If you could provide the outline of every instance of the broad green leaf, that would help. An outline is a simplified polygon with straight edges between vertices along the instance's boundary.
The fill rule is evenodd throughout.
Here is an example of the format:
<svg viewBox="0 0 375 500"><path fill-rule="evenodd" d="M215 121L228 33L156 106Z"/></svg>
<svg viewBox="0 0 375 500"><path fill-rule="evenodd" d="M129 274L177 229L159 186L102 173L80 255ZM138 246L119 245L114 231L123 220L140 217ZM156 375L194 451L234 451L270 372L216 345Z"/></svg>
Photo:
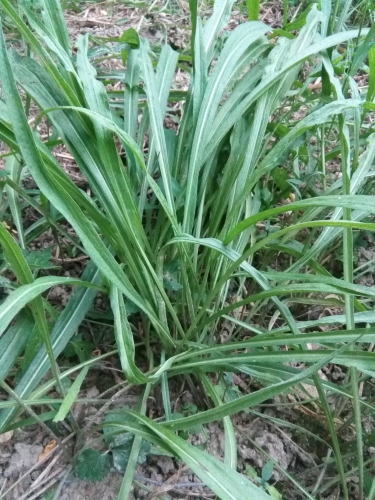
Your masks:
<svg viewBox="0 0 375 500"><path fill-rule="evenodd" d="M88 448L78 455L74 467L75 475L81 479L90 481L91 482L98 482L103 480L110 472L110 466L108 454L102 453L98 450Z"/></svg>
<svg viewBox="0 0 375 500"><path fill-rule="evenodd" d="M24 250L23 252L25 259L31 270L44 269L55 269L59 267L51 263L52 255L52 247L41 250L36 250L29 252L28 250Z"/></svg>
<svg viewBox="0 0 375 500"><path fill-rule="evenodd" d="M113 465L120 473L124 473L127 469L128 464L131 453L132 447L134 440L132 440L129 444L112 449ZM141 464L145 462L147 458L151 451L151 443L143 439L138 456L137 460L137 464Z"/></svg>
<svg viewBox="0 0 375 500"><path fill-rule="evenodd" d="M127 43L128 44L133 48L139 48L140 44L140 40L139 36L137 32L134 28L129 28L123 32L120 38L123 43Z"/></svg>

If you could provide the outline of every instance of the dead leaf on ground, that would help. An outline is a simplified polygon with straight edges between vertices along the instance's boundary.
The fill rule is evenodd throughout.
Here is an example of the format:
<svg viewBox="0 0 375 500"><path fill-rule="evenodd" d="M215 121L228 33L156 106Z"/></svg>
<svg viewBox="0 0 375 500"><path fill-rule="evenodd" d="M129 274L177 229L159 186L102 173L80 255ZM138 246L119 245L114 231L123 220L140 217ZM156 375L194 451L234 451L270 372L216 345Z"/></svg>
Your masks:
<svg viewBox="0 0 375 500"><path fill-rule="evenodd" d="M54 439L47 444L42 452L39 456L38 461L40 462L55 448L57 443L56 442Z"/></svg>
<svg viewBox="0 0 375 500"><path fill-rule="evenodd" d="M7 442L12 438L14 431L12 430L7 432L6 432L0 435L0 444L3 444Z"/></svg>

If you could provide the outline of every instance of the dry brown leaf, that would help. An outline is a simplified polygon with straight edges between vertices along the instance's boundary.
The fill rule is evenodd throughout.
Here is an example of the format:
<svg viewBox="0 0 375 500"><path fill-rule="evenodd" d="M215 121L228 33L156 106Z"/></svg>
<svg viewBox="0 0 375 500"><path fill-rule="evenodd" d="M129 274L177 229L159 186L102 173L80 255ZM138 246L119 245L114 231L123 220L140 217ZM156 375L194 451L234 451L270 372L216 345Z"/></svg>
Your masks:
<svg viewBox="0 0 375 500"><path fill-rule="evenodd" d="M40 462L55 448L57 443L56 442L55 440L51 440L45 447L41 454L39 456L38 461Z"/></svg>

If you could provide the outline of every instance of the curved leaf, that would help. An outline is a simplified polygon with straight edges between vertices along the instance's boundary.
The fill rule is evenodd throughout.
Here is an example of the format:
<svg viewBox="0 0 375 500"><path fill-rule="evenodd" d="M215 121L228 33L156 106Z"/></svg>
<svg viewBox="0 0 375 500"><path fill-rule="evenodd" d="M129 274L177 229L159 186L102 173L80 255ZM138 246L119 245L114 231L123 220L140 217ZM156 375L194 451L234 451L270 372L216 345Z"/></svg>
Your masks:
<svg viewBox="0 0 375 500"><path fill-rule="evenodd" d="M234 500L255 498L258 500L271 500L271 497L260 488L254 485L251 481L241 474L232 469L209 454L192 445L176 435L165 427L155 423L151 420L144 416L134 412L128 413L149 429L171 449L178 457L182 459L193 472L215 493L223 500Z"/></svg>

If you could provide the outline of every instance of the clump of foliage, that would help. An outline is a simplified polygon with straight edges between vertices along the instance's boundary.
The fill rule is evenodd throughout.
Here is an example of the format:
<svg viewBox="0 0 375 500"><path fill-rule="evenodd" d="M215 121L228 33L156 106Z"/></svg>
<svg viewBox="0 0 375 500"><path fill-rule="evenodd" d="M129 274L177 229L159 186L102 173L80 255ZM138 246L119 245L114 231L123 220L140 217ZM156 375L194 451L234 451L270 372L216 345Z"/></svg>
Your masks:
<svg viewBox="0 0 375 500"><path fill-rule="evenodd" d="M367 117L374 107L374 28L344 29L345 18L337 17L336 3L312 4L291 30L274 30L256 19L239 25L229 33L223 31L230 18L233 0L216 0L211 17L202 23L195 1L190 1L192 30L191 52L183 57L169 46L153 47L133 30L93 51L88 34L79 38L73 51L58 0L41 0L35 9L20 0L17 11L8 0L0 0L3 17L21 36L27 50L24 55L6 47L4 36L0 40L0 76L4 95L0 103L0 139L8 146L7 161L1 180L3 188L2 217L13 222L17 237L4 225L0 225L5 295L0 307L0 385L10 399L0 404L0 432L13 428L20 412L30 413L34 422L67 419L88 371L109 354L105 353L62 371L57 360L85 318L89 319L95 296L99 291L109 298L114 340L126 382L144 386L139 411L123 410L129 418L110 423L112 431L134 435L119 499L128 497L143 439L182 459L221 499L270 498L263 484L259 487L237 471L237 444L231 416L302 385L315 387L330 439L325 445L336 473L334 481L320 484L321 489L339 486L342 498L348 500L347 476L359 476L359 498L375 498L375 482L367 480L373 459L364 455L362 421L374 408L359 390L359 384L374 375L375 359L370 347L374 341L374 289L354 283L353 233L374 230L375 199L370 195L375 143L373 126ZM72 241L72 245L89 258L83 274L77 278L62 277L30 260L28 249L35 238L50 228ZM175 419L171 407L170 383L176 377L190 377L212 402L212 406ZM222 419L225 433L224 463L188 443L177 431L187 431ZM225 373L249 376L263 387L250 393L236 391L232 398L215 383ZM53 155L55 146L64 145L87 180L90 195L74 183ZM298 321L296 311L315 303L342 308L338 314L315 320ZM64 310L58 313L48 301L44 293L58 284L75 287ZM156 422L146 417L149 392L160 384L163 398L163 421ZM329 363L343 366L347 377L343 385L322 379L320 370ZM337 420L343 428L353 423L356 437L354 456L341 445ZM61 394L61 408L45 414L38 411L53 386ZM182 59L191 72L188 91L176 90L174 78ZM35 124L47 119L52 134L45 140L28 118L31 102L39 111ZM126 67L120 74L104 70L98 63L115 52ZM134 337L135 324L142 324L141 340L149 367L138 361ZM25 230L21 210L28 205L40 213L40 219ZM324 266L335 248L342 248L342 268ZM354 80L359 70L369 74L369 85L364 92ZM25 171L33 177L38 189L28 193L21 180ZM333 180L326 162L336 161L342 175ZM313 498L310 487L293 482L304 497ZM125 84L121 92L106 88L102 81ZM339 409L331 408L328 397L336 395L343 402ZM224 322L232 324L224 342L221 333ZM65 384L75 370L80 374L70 388ZM18 374L19 357L27 353L27 360ZM74 236L65 230L66 221L74 229ZM166 117L178 125L166 128Z"/></svg>

